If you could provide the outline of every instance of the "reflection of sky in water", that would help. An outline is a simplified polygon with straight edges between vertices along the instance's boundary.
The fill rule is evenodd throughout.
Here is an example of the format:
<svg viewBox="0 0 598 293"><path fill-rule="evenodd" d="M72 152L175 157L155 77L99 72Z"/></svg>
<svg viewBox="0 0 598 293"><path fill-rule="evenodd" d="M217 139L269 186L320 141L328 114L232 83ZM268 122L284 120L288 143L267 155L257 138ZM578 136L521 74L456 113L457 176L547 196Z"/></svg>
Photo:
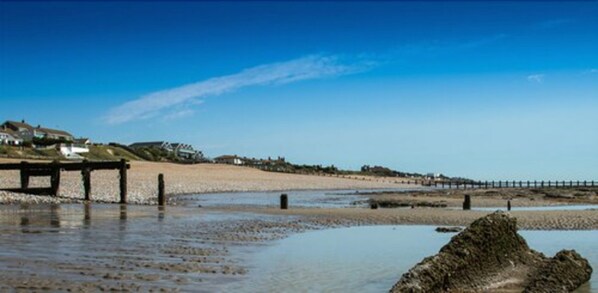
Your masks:
<svg viewBox="0 0 598 293"><path fill-rule="evenodd" d="M256 253L250 260L249 273L243 281L230 284L224 291L234 290L247 292L387 292L403 273L427 256L434 254L456 234L437 233L434 226L372 226L325 230L298 234L282 240ZM521 231L522 236L526 238L530 247L551 256L561 249L575 249L589 260L594 267L598 267L598 252L595 248L598 238L598 231ZM597 269L592 278L592 287L598 288ZM590 292L588 285L580 292Z"/></svg>
<svg viewBox="0 0 598 293"><path fill-rule="evenodd" d="M284 193L289 195L289 207L311 207L332 208L353 207L357 206L364 207L365 203L354 204L354 202L366 200L367 198L356 193L357 190L306 190L302 191L288 191L266 192L243 192L221 193L192 195L179 197L178 199L187 205L218 206L228 205L271 206L279 206L280 202L280 195ZM380 189L358 190L361 192L406 191L411 189L394 188L396 189Z"/></svg>

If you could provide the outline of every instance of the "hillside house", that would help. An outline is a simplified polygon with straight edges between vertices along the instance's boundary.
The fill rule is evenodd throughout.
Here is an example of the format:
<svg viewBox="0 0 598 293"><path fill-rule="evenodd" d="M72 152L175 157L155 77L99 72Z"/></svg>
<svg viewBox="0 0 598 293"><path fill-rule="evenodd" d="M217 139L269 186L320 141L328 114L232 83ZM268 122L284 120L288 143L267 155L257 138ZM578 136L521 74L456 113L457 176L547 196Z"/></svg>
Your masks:
<svg viewBox="0 0 598 293"><path fill-rule="evenodd" d="M0 145L13 145L18 146L23 144L23 139L19 137L17 133L11 129L7 128L4 126L0 128Z"/></svg>
<svg viewBox="0 0 598 293"><path fill-rule="evenodd" d="M241 158L235 155L225 155L221 156L214 158L214 162L217 163L222 164L241 165L242 165L245 163L243 158Z"/></svg>
<svg viewBox="0 0 598 293"><path fill-rule="evenodd" d="M194 160L200 158L199 154L202 153L195 150L194 149L192 145L181 143L172 143L171 145L176 156L179 158L187 160Z"/></svg>
<svg viewBox="0 0 598 293"><path fill-rule="evenodd" d="M172 152L175 150L174 149L170 143L163 141L154 141L152 142L137 142L130 145L128 146L131 148L154 148L161 149L168 152Z"/></svg>
<svg viewBox="0 0 598 293"><path fill-rule="evenodd" d="M11 130L17 134L24 141L33 141L34 138L43 139L49 139L69 141L73 141L74 137L69 133L65 131L61 130L41 127L41 125L34 127L22 120L21 122L11 121L7 121L2 124L2 128Z"/></svg>

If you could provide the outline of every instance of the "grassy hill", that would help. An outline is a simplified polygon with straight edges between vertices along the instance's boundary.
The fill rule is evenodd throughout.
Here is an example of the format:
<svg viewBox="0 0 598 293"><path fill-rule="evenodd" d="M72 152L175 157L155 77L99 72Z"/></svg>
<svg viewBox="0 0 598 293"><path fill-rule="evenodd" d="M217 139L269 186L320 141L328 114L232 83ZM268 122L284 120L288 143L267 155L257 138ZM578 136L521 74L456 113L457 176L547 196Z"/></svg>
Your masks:
<svg viewBox="0 0 598 293"><path fill-rule="evenodd" d="M50 149L44 150L40 149L36 149L29 147L20 147L0 145L0 157L10 158L33 159L46 159L51 160L64 158L60 154L56 149Z"/></svg>
<svg viewBox="0 0 598 293"><path fill-rule="evenodd" d="M123 158L129 160L138 161L142 161L143 159L136 155L122 148L116 146L102 145L93 145L89 147L89 153L80 154L89 160L119 160Z"/></svg>
<svg viewBox="0 0 598 293"><path fill-rule="evenodd" d="M55 148L42 150L29 147L21 147L0 145L0 157L11 158L24 159L61 160L65 159ZM143 159L136 155L124 149L117 146L97 145L89 145L89 152L81 155L91 161L108 161L124 159L136 161L143 161Z"/></svg>

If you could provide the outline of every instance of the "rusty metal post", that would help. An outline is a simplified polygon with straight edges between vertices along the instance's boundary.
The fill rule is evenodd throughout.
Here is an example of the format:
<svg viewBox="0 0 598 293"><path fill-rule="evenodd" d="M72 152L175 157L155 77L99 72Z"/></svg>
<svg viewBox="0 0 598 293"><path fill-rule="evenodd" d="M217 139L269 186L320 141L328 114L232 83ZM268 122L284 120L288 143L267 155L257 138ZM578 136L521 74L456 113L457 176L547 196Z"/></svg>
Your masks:
<svg viewBox="0 0 598 293"><path fill-rule="evenodd" d="M507 202L507 210L510 211L511 209L511 202L509 199Z"/></svg>

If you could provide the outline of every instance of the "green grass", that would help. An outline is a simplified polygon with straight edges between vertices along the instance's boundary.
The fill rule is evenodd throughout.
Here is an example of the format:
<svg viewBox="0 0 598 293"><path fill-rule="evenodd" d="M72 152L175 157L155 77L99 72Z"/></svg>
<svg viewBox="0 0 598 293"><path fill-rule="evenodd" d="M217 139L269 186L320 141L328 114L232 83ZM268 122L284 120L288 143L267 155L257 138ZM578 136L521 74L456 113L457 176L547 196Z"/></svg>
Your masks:
<svg viewBox="0 0 598 293"><path fill-rule="evenodd" d="M56 149L36 149L28 147L22 147L1 145L0 148L0 154L4 157L12 158L35 159L61 159L62 157Z"/></svg>
<svg viewBox="0 0 598 293"><path fill-rule="evenodd" d="M10 158L33 159L43 159L52 160L57 159L61 160L65 158L55 149L36 149L28 147L20 147L0 145L0 156ZM90 152L82 154L82 156L90 160L103 161L109 161L119 160L123 158L131 161L138 160L143 160L142 158L122 148L114 146L97 145L90 145L89 148Z"/></svg>
<svg viewBox="0 0 598 293"><path fill-rule="evenodd" d="M117 160L124 159L136 161L143 160L143 159L136 155L122 148L114 146L100 145L90 145L89 148L89 153L83 153L82 156L90 160Z"/></svg>

